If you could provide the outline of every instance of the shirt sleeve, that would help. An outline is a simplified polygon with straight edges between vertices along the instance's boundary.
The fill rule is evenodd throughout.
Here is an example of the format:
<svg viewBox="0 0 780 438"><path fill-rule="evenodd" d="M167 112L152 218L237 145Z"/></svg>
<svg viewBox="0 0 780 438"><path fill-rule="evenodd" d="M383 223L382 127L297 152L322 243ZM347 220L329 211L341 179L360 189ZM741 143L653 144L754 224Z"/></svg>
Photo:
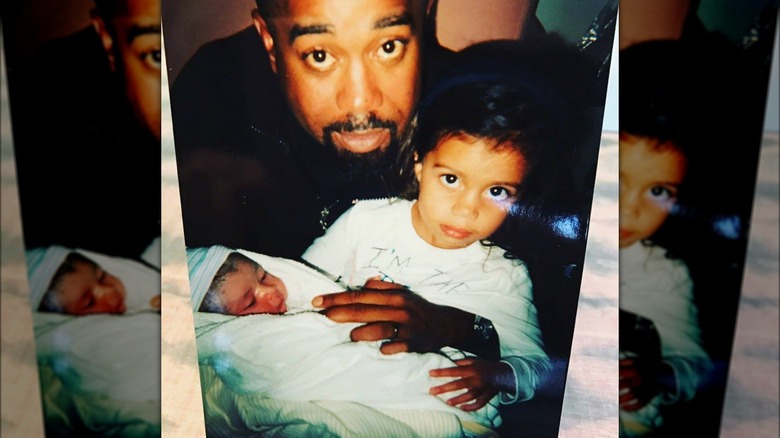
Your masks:
<svg viewBox="0 0 780 438"><path fill-rule="evenodd" d="M504 404L526 401L533 397L537 388L548 375L552 367L548 355L544 352L541 330L538 322L537 311L533 302L532 285L525 265L515 261L508 289L497 293L503 304L486 316L493 322L498 334L501 347L502 361L510 365L515 376L515 391L513 395L500 393L500 402Z"/></svg>
<svg viewBox="0 0 780 438"><path fill-rule="evenodd" d="M516 260L503 260L502 263L512 264L509 268L502 265L501 272L495 272L490 275L479 274L486 280L473 283L472 293L458 297L448 297L449 305L489 319L498 333L502 360L511 366L515 376L515 391L513 395L501 393L501 403L506 404L529 400L534 396L536 390L548 375L552 367L549 358L544 350L541 331L538 321L536 308L533 302L532 285L525 264Z"/></svg>
<svg viewBox="0 0 780 438"><path fill-rule="evenodd" d="M692 399L713 368L711 360L703 347L703 342L698 319L698 310L693 298L693 284L686 266L681 261L668 259L656 248L645 250L649 255L644 263L634 269L641 269L642 278L638 277L633 281L625 281L621 279L620 289L621 297L621 308L625 308L652 320L657 329L661 340L662 360L670 366L674 372L676 383L674 392L662 394L662 402L667 405ZM625 277L633 277L635 273L626 272Z"/></svg>

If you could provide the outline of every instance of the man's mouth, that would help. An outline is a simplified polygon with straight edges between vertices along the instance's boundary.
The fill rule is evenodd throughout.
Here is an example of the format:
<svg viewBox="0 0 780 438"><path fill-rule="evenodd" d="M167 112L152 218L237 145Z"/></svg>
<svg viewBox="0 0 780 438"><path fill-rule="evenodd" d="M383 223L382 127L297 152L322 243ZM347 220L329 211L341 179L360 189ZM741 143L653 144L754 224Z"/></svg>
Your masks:
<svg viewBox="0 0 780 438"><path fill-rule="evenodd" d="M365 153L386 147L391 142L391 131L386 128L371 129L356 131L334 131L331 135L332 140L337 149L347 150L354 153Z"/></svg>
<svg viewBox="0 0 780 438"><path fill-rule="evenodd" d="M349 115L346 120L328 124L323 130L323 142L332 146L338 151L346 151L353 154L363 154L374 151L381 151L385 149L394 141L398 129L394 122L381 119L374 114L363 116Z"/></svg>

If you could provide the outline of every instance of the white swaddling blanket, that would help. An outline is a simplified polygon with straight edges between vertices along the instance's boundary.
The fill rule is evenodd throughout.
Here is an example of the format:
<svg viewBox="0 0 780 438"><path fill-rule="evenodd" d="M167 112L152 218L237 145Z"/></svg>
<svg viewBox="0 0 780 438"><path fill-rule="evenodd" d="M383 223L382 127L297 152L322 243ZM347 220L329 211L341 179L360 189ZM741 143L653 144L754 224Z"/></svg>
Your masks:
<svg viewBox="0 0 780 438"><path fill-rule="evenodd" d="M475 422L493 429L501 423L496 404L492 402L476 412L466 412L446 404L444 400L453 397L456 393L433 396L427 392L431 387L445 383L451 379L429 377L428 372L432 369L456 366L451 359L439 353L385 355L379 352L379 342L350 342L349 332L360 324L353 323L337 323L310 309L309 301L314 295L341 290L340 286L314 270L291 260L268 257L245 251L240 251L258 262L269 272L280 277L286 283L290 295L288 305L301 305L284 315L250 315L241 317L195 312L194 316L199 362L202 369L209 366L232 392L288 401L322 400L358 402L375 409L410 410L449 413L467 422Z"/></svg>
<svg viewBox="0 0 780 438"><path fill-rule="evenodd" d="M80 249L74 249L97 263L124 283L127 293L126 301L127 311L124 315L99 314L76 316L33 311L33 320L41 389L48 422L66 427L82 427L105 436L159 436L160 424L161 351L160 342L161 319L159 313L150 307L150 298L160 293L160 271L133 260L109 256ZM40 277L44 272L31 265L30 275L35 275L37 297L41 296L53 273L70 250L59 247L45 248L46 254L57 255L57 260L53 260L45 278ZM72 434L87 433L82 429L73 429ZM37 300L33 299L32 305L37 308Z"/></svg>
<svg viewBox="0 0 780 438"><path fill-rule="evenodd" d="M99 314L77 317L55 314L34 313L37 358L40 366L49 366L69 391L82 394L100 394L118 401L131 401L160 400L160 315L153 312L126 315L113 315Z"/></svg>

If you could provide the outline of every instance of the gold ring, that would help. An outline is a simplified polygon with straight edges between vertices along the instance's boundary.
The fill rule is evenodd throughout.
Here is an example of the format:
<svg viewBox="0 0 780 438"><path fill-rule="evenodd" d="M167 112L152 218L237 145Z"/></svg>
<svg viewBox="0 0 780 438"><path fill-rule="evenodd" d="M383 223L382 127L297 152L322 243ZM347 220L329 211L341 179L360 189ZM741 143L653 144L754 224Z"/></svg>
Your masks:
<svg viewBox="0 0 780 438"><path fill-rule="evenodd" d="M393 329L393 333L391 337L388 339L391 341L395 340L397 338L399 331L398 324L394 322L392 322L390 323Z"/></svg>

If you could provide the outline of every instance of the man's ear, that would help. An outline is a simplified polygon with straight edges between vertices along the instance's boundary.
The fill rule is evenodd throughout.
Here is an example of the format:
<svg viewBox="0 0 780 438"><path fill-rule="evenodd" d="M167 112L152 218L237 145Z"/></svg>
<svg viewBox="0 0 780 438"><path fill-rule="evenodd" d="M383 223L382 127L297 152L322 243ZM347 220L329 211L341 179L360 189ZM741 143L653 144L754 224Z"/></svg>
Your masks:
<svg viewBox="0 0 780 438"><path fill-rule="evenodd" d="M93 27L100 38L103 47L106 53L110 66L112 72L116 70L116 62L113 49L113 39L103 18L94 13L91 15L91 22Z"/></svg>
<svg viewBox="0 0 780 438"><path fill-rule="evenodd" d="M268 54L271 67L274 73L277 73L276 61L276 57L274 49L274 40L269 28L264 19L260 15L258 10L254 9L252 13L253 22L263 42L263 44Z"/></svg>
<svg viewBox="0 0 780 438"><path fill-rule="evenodd" d="M420 183L421 177L422 167L422 163L419 159L418 153L414 151L413 159L415 164L414 165L414 170L415 174L418 184Z"/></svg>

